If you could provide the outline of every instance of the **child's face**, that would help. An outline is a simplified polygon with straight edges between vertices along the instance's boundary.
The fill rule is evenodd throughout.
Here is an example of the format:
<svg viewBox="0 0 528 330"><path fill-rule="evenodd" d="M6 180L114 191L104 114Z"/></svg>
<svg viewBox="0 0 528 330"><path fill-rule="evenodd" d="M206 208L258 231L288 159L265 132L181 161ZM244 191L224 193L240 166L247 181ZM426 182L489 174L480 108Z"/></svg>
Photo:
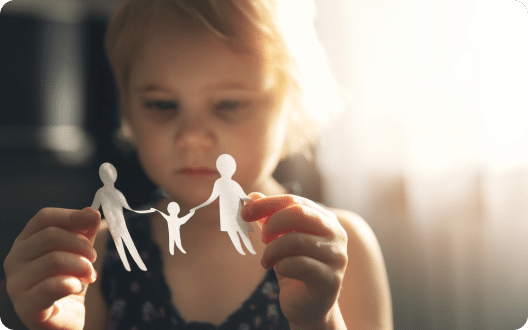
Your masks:
<svg viewBox="0 0 528 330"><path fill-rule="evenodd" d="M231 52L228 46L212 35L179 29L174 23L166 22L151 30L131 64L129 80L129 108L124 122L131 130L139 158L148 176L159 186L165 189L174 199L191 207L205 201L211 194L214 181L220 177L216 170L216 158L223 153L231 154L237 162L237 170L233 179L241 184L245 191L265 191L280 156L284 138L286 112L283 108L276 76L267 69L263 60L251 55Z"/></svg>

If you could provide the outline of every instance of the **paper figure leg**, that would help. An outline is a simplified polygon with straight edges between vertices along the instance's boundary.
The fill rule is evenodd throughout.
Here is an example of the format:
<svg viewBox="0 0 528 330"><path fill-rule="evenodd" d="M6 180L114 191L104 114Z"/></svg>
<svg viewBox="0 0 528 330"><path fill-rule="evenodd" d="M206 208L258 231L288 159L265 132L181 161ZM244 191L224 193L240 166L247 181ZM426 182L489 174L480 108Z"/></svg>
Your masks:
<svg viewBox="0 0 528 330"><path fill-rule="evenodd" d="M182 253L186 254L186 251L183 249L180 238L175 240L171 239L170 242L170 251L171 255L174 255L174 243Z"/></svg>
<svg viewBox="0 0 528 330"><path fill-rule="evenodd" d="M116 238L114 236L114 241L116 248L117 251L124 266L127 271L131 271L130 265L129 265L124 248L123 242L121 238L120 237Z"/></svg>
<svg viewBox="0 0 528 330"><path fill-rule="evenodd" d="M240 232L240 236L246 247L250 253L255 255L256 253L253 248L250 240L247 234L247 233L243 232L245 233Z"/></svg>
<svg viewBox="0 0 528 330"><path fill-rule="evenodd" d="M173 254L174 256L174 239L172 231L169 226L169 250L172 256Z"/></svg>
<svg viewBox="0 0 528 330"><path fill-rule="evenodd" d="M181 241L181 236L179 231L178 231L175 236L176 236L174 242L175 240L175 242L177 246L180 250L182 253L186 253L187 252L183 249Z"/></svg>
<svg viewBox="0 0 528 330"><path fill-rule="evenodd" d="M171 230L169 233L169 248L171 255L174 255L174 244L176 244L176 245L182 253L186 253L182 246L180 233L178 229L174 234Z"/></svg>
<svg viewBox="0 0 528 330"><path fill-rule="evenodd" d="M140 269L144 271L148 271L142 260L134 244L132 239L128 233L127 231L127 235L123 236L122 238L130 253L133 258Z"/></svg>
<svg viewBox="0 0 528 330"><path fill-rule="evenodd" d="M239 236L237 231L228 231L229 236L231 239L236 249L240 254L245 255L245 253L242 248Z"/></svg>

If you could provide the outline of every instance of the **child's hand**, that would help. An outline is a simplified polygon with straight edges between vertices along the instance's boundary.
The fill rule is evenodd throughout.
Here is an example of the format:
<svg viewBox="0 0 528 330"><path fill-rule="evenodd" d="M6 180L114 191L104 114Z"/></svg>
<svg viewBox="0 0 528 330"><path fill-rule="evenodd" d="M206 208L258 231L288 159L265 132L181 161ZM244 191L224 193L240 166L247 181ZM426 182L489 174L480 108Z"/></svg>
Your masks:
<svg viewBox="0 0 528 330"><path fill-rule="evenodd" d="M274 267L279 281L281 309L292 326L309 329L323 329L339 311L337 300L341 287L347 263L347 234L334 214L313 202L297 196L285 195L269 197L256 193L250 193L251 201L243 207L242 216L245 221L257 221L262 229L262 241L267 244L261 262L266 269Z"/></svg>
<svg viewBox="0 0 528 330"><path fill-rule="evenodd" d="M87 208L83 210L72 210L49 208L40 211L28 223L22 232L15 241L12 248L4 262L8 293L19 317L31 329L83 329L84 325L85 311L84 300L88 283L93 283L97 276L92 264L96 257L93 245L101 220L100 213Z"/></svg>

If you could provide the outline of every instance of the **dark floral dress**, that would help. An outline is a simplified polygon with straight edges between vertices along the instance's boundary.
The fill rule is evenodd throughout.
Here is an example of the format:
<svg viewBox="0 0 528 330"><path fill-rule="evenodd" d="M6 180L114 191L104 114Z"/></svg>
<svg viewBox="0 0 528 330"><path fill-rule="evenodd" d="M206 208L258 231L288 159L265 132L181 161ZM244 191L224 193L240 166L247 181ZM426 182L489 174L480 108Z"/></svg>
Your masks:
<svg viewBox="0 0 528 330"><path fill-rule="evenodd" d="M128 213L127 226L142 259L147 267L148 271L141 271L135 263L131 262L132 272L126 271L118 255L112 238L110 235L105 255L102 276L102 289L104 298L108 307L107 324L109 330L133 330L148 329L173 330L186 329L191 330L212 329L239 330L262 329L268 330L279 329L289 329L288 323L279 306L279 288L277 279L273 269L269 270L261 283L251 296L246 300L240 308L228 317L224 323L218 326L209 323L193 322L186 322L172 303L170 290L165 280L162 268L161 254L158 247L151 239L148 215L132 214ZM132 260L130 256L127 250L127 257ZM150 206L141 209L149 209Z"/></svg>

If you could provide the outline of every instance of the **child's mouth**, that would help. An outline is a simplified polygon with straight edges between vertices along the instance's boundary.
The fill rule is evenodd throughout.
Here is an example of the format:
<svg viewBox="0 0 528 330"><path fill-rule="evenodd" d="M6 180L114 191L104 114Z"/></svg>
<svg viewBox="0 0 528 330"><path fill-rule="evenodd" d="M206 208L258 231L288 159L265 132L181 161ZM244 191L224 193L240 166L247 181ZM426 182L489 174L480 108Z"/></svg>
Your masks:
<svg viewBox="0 0 528 330"><path fill-rule="evenodd" d="M187 167L180 169L178 172L183 175L189 178L204 178L212 176L218 176L219 174L217 171L209 168L201 167Z"/></svg>

